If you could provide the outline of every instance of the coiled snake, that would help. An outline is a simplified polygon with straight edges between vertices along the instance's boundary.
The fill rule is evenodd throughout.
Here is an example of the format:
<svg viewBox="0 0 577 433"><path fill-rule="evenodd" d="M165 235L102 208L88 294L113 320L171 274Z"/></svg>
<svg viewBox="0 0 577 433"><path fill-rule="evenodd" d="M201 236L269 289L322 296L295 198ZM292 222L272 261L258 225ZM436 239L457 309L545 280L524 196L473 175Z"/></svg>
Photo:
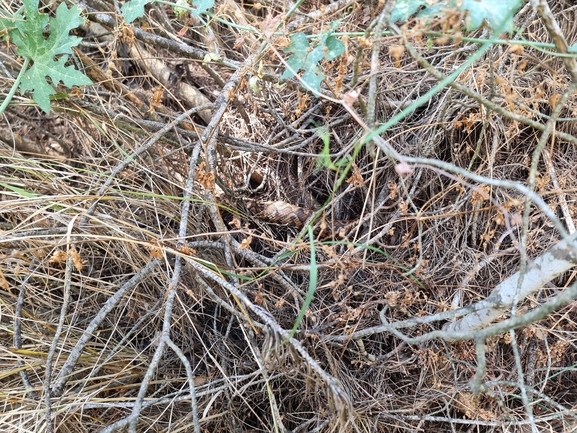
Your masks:
<svg viewBox="0 0 577 433"><path fill-rule="evenodd" d="M267 221L292 227L299 229L303 228L308 220L316 213L313 210L297 206L281 201L267 201L263 202L248 200L245 203L248 210L255 216L263 219ZM346 232L357 222L355 221L332 220L330 224L333 236L341 238L346 236Z"/></svg>

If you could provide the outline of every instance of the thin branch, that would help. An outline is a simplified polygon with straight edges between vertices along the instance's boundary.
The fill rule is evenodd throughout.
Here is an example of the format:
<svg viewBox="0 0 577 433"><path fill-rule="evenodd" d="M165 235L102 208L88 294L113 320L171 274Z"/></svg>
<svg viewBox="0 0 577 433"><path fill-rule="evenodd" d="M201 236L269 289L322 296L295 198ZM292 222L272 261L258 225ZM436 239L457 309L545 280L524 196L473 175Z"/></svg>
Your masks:
<svg viewBox="0 0 577 433"><path fill-rule="evenodd" d="M52 388L52 395L55 397L60 396L72 370L80 357L86 345L92 338L95 332L106 317L119 302L129 290L133 288L147 277L159 264L158 259L153 259L131 278L112 296L108 299L86 328L73 349L70 353L59 374L57 380Z"/></svg>

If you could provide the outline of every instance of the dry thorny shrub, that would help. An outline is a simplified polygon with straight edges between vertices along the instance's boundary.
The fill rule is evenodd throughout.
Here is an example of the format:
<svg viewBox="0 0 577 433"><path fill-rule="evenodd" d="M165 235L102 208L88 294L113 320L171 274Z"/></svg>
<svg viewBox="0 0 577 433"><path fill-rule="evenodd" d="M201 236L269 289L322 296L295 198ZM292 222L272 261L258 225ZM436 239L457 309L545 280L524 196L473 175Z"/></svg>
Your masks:
<svg viewBox="0 0 577 433"><path fill-rule="evenodd" d="M513 190L472 182L424 163L405 173L376 146L356 146L363 128L340 101L353 88L360 94L352 109L371 127L378 127L439 83L432 70L448 76L479 47L474 43L431 37L424 31L458 31L463 16L447 14L427 29L416 20L379 38L349 36L344 55L322 66L326 76L322 90L334 100L316 98L296 80L279 80L284 67L278 57L294 32L318 33L340 18L339 32L365 32L384 12L382 2L307 2L281 26L282 37L269 31L288 10L288 3L217 1L214 15L261 30L251 32L212 21L210 32L191 18L176 19L170 7L153 3L135 28L115 22L112 2L88 1L78 61L97 84L56 102L49 117L20 99L2 118L0 248L2 431L108 431L129 425L136 431L193 431L199 419L201 431L529 431L530 425L521 397L522 386L530 398L535 426L544 431L575 431L574 313L569 307L515 334L522 371L517 370L509 333L486 340L485 390L474 396L469 385L478 363L474 341L448 342L439 339L413 346L382 330L354 340L351 333L381 325L380 315L390 323L443 311L481 299L519 267L518 237L525 198ZM513 43L495 44L457 79L458 86L446 87L382 136L404 156L434 158L494 179L527 182L532 155L548 116L571 80L560 57ZM539 164L535 189L560 217L574 216L577 156L573 126L577 101L572 95L560 112L555 139L550 139ZM275 215L249 211L253 202L282 201L288 212L303 209L305 220L326 205L313 224L318 277L315 294L292 341L285 341L308 294L312 240L281 208ZM560 239L550 222L536 206L529 216L527 256L537 256ZM539 16L527 5L514 19L524 35L542 43L550 40ZM569 43L575 41L576 8L567 1L556 2L552 13ZM518 307L522 310L536 306L574 281L572 274L560 277ZM317 127L324 125L333 163L351 161L349 173L318 157L325 145ZM408 336L419 336L441 325L432 323L402 330ZM3 46L5 67L17 71L16 61ZM196 103L205 110L176 119ZM203 62L217 48L221 60ZM486 28L470 36L487 37ZM355 223L334 229L342 221ZM142 61L147 55L161 62Z"/></svg>

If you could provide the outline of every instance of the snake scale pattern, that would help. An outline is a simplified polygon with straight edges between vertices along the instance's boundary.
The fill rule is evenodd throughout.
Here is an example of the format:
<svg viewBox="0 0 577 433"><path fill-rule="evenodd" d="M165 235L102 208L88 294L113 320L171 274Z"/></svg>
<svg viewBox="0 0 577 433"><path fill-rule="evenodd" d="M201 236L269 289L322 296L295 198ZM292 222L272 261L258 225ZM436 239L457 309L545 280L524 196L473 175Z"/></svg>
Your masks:
<svg viewBox="0 0 577 433"><path fill-rule="evenodd" d="M292 227L299 229L303 228L308 220L316 213L313 210L297 206L281 201L271 201L261 202L260 201L246 201L246 208L255 216L270 222ZM340 234L356 223L353 221L333 220L330 225L334 234Z"/></svg>

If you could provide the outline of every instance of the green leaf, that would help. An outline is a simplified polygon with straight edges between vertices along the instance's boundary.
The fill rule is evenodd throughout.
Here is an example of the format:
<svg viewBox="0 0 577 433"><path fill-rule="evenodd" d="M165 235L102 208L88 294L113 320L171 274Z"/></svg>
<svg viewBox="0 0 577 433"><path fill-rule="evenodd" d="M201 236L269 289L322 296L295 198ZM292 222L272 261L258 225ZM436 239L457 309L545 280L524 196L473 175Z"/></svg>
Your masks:
<svg viewBox="0 0 577 433"><path fill-rule="evenodd" d="M287 68L281 77L287 79L294 77L297 72L303 67L305 66L306 57L308 52L309 43L305 34L300 32L290 36L291 43L284 51L293 54L286 60L291 69Z"/></svg>
<svg viewBox="0 0 577 433"><path fill-rule="evenodd" d="M13 23L17 30L10 31L10 38L13 43L18 46L18 54L33 58L36 50L41 49L45 43L43 35L43 29L47 26L49 18L47 14L38 14L38 0L23 0L26 19L22 17L13 19Z"/></svg>
<svg viewBox="0 0 577 433"><path fill-rule="evenodd" d="M191 12L193 16L198 16L205 13L206 11L214 6L214 0L194 0L192 3L192 8Z"/></svg>
<svg viewBox="0 0 577 433"><path fill-rule="evenodd" d="M92 84L91 80L72 66L65 67L68 55L72 53L72 47L77 45L81 42L81 38L69 35L70 30L79 26L82 22L79 9L76 5L68 9L65 3L61 3L57 9L54 18L50 20L48 15L38 13L38 0L24 0L25 19L12 18L15 28L9 31L11 41L18 46L17 54L27 57L33 61L32 67L26 72L20 87L21 92L32 91L34 100L46 114L50 112L50 96L56 93L53 86L47 82L46 77L50 77L52 83L55 87L61 81L68 87ZM50 34L48 39L44 39L44 30L50 22ZM60 57L55 61L56 55Z"/></svg>
<svg viewBox="0 0 577 433"><path fill-rule="evenodd" d="M455 8L468 11L466 19L466 27L469 31L474 30L482 26L485 21L494 29L500 28L504 23L504 31L511 33L513 29L513 15L519 8L523 4L524 0L397 0L391 16L391 22L405 22L422 7L423 9L416 15L420 18L431 18L441 15L447 10Z"/></svg>
<svg viewBox="0 0 577 433"><path fill-rule="evenodd" d="M468 14L466 20L466 26L468 30L473 30L479 28L485 20L494 29L498 28L505 22L504 31L511 33L513 30L513 21L512 19L514 14L522 4L524 0L510 0L506 1L500 0L463 0L460 10L468 10Z"/></svg>
<svg viewBox="0 0 577 433"><path fill-rule="evenodd" d="M312 50L306 35L302 32L291 35L291 44L284 51L293 54L286 60L288 67L283 73L282 78L288 79L293 77L303 68L305 72L302 76L302 80L315 91L319 92L321 83L325 76L318 65L319 62L325 58L330 61L340 55L345 51L345 47L343 43L331 34L340 23L336 21L331 24L330 29L321 34L317 43Z"/></svg>
<svg viewBox="0 0 577 433"><path fill-rule="evenodd" d="M330 157L330 138L327 126L322 126L316 129L317 135L319 135L323 142L323 149L317 158L316 165L316 170L319 171L324 167L334 170L338 170L336 166L332 161Z"/></svg>
<svg viewBox="0 0 577 433"><path fill-rule="evenodd" d="M324 51L324 45L320 44L316 44L318 45L308 54L307 59L306 59L308 64L312 67L317 65L325 56Z"/></svg>
<svg viewBox="0 0 577 433"><path fill-rule="evenodd" d="M17 20L21 19L21 16L14 15L16 16L4 17L0 17L0 31L3 32L6 30L11 30L14 26L14 21ZM4 10L0 9L0 12L7 15Z"/></svg>
<svg viewBox="0 0 577 433"><path fill-rule="evenodd" d="M418 18L425 18L427 23L430 23L434 19L443 15L444 14L448 14L451 9L456 10L456 5L454 4L454 0L444 0L442 1L438 1L430 5L426 8L421 10L417 15Z"/></svg>
<svg viewBox="0 0 577 433"><path fill-rule="evenodd" d="M428 6L429 2L426 0L397 0L394 7L392 12L390 21L393 23L399 21L403 23L407 21L421 6Z"/></svg>
<svg viewBox="0 0 577 433"><path fill-rule="evenodd" d="M305 59L294 55L288 58L287 61L288 68L283 72L282 78L287 79L294 77L297 72L303 67L305 63Z"/></svg>
<svg viewBox="0 0 577 433"><path fill-rule="evenodd" d="M121 7L121 11L123 14L125 22L130 23L136 19L142 17L144 14L144 7L153 0L132 0L127 2Z"/></svg>
<svg viewBox="0 0 577 433"><path fill-rule="evenodd" d="M0 186L1 186L16 193L21 195L22 197L29 198L33 198L38 197L38 194L28 191L24 189L1 182L0 181Z"/></svg>
<svg viewBox="0 0 577 433"><path fill-rule="evenodd" d="M340 40L335 37L331 35L327 39L325 44L327 48L327 60L331 61L345 52L345 46Z"/></svg>
<svg viewBox="0 0 577 433"><path fill-rule="evenodd" d="M22 92L33 91L33 99L40 107L44 112L49 113L50 109L50 96L56 94L54 87L47 83L46 76L49 76L54 84L61 81L69 88L75 85L87 85L92 83L91 80L72 66L65 66L68 56L64 55L55 62L50 52L40 57L37 57L33 66L28 70L23 79L20 89Z"/></svg>
<svg viewBox="0 0 577 433"><path fill-rule="evenodd" d="M124 18L127 23L130 23L136 19L142 17L144 14L144 7L148 4L153 2L156 0L130 0L124 4L121 8ZM189 1L177 1L178 9L183 10L187 10L194 16L199 16L214 6L214 0L195 0L191 2L191 7L186 6Z"/></svg>
<svg viewBox="0 0 577 433"><path fill-rule="evenodd" d="M66 8L66 3L62 2L57 9L55 17L50 21L50 33L47 46L57 54L63 53L72 54L72 47L77 45L81 42L81 38L69 35L70 31L83 23L83 20L80 16L80 11L75 4L71 9Z"/></svg>
<svg viewBox="0 0 577 433"><path fill-rule="evenodd" d="M320 68L316 67L313 69L307 69L305 73L304 73L302 77L303 81L309 85L313 89L319 91L321 83L326 76L320 71Z"/></svg>

